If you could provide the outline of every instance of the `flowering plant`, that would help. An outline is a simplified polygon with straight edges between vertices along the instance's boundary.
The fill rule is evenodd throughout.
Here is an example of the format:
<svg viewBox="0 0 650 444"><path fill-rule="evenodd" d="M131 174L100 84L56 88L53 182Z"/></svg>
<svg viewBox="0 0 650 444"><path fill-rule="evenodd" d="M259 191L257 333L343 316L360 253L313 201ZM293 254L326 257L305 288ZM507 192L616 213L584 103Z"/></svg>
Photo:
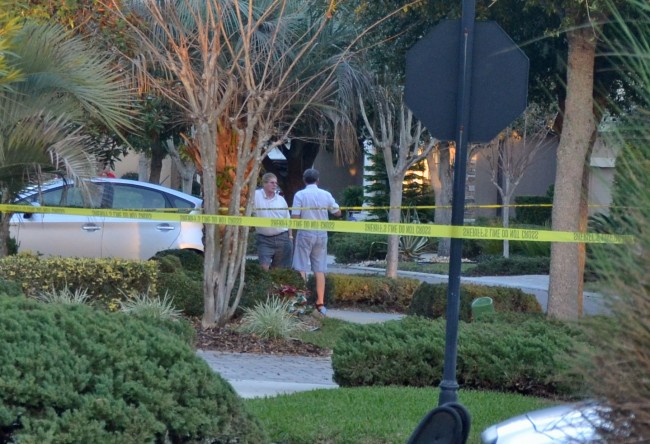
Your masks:
<svg viewBox="0 0 650 444"><path fill-rule="evenodd" d="M292 314L301 315L309 314L313 310L313 306L308 304L308 299L311 294L309 290L296 288L290 285L280 285L280 287L275 289L273 294L279 297L290 301L288 308L288 312Z"/></svg>

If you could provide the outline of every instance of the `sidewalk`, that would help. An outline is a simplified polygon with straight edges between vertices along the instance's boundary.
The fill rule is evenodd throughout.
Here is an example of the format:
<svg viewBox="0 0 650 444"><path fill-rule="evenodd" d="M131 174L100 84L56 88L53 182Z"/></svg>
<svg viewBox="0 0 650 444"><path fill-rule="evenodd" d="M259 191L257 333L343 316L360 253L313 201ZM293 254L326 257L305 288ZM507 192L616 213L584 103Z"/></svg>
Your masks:
<svg viewBox="0 0 650 444"><path fill-rule="evenodd" d="M286 355L278 355L243 353L233 353L198 350L197 355L204 359L213 370L217 372L232 385L236 392L243 398L264 397L318 389L331 389L339 387L332 379L331 357L309 357ZM373 323L399 319L403 315L384 313L376 313L330 309L327 314L330 317L363 324Z"/></svg>

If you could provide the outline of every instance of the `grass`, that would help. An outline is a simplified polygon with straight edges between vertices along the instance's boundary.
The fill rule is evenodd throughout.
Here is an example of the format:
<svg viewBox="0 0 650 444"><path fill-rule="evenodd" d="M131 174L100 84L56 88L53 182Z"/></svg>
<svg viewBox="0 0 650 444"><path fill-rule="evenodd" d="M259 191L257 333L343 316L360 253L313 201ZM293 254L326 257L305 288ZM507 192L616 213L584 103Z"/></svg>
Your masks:
<svg viewBox="0 0 650 444"><path fill-rule="evenodd" d="M410 271L426 273L447 275L449 270L449 263L429 263L405 261L398 262L398 271ZM369 267L385 270L386 266L385 261L379 261L375 262L371 262L364 264ZM461 263L461 272L465 273L473 268L477 265L470 263Z"/></svg>
<svg viewBox="0 0 650 444"><path fill-rule="evenodd" d="M323 318L321 326L317 331L311 331L297 332L294 336L303 341L313 344L326 349L333 349L334 345L341 335L343 328L353 324L342 320L331 318Z"/></svg>
<svg viewBox="0 0 650 444"><path fill-rule="evenodd" d="M324 443L333 444L403 444L426 413L437 405L438 388L390 387L360 387L312 391L274 397L245 400L246 405L255 416L259 418L275 443L292 444ZM549 400L513 394L482 391L470 391L460 390L459 401L470 411L472 422L468 444L480 444L480 433L488 426L524 412L554 404Z"/></svg>
<svg viewBox="0 0 650 444"><path fill-rule="evenodd" d="M399 271L412 271L433 274L440 274L447 275L449 271L449 264L445 263L429 263L407 262L399 262L398 267ZM461 271L463 274L474 268L475 268L476 264L466 263L461 263Z"/></svg>

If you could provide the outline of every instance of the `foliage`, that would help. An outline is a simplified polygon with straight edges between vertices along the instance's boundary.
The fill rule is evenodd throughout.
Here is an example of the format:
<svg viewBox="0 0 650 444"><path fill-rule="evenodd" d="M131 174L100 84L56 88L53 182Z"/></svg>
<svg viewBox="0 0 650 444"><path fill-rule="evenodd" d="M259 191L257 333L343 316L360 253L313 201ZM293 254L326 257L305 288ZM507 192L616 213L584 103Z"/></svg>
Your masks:
<svg viewBox="0 0 650 444"><path fill-rule="evenodd" d="M525 317L518 323L498 320L498 316L491 316L489 322L461 323L459 329L458 352L458 381L463 388L476 388L541 395L581 395L582 377L571 372L572 357L585 341L577 328L569 324L553 324L540 317ZM399 321L392 321L382 324L355 326L346 330L334 349L332 359L335 381L343 386L392 385L427 386L439 385L443 371L445 334L445 322L409 317Z"/></svg>
<svg viewBox="0 0 650 444"><path fill-rule="evenodd" d="M5 296L24 296L22 286L20 283L13 280L6 280L0 277L0 296L4 295Z"/></svg>
<svg viewBox="0 0 650 444"><path fill-rule="evenodd" d="M503 241L494 239L463 239L463 257L469 259L476 260L480 260L482 256L491 256L502 255L503 251ZM516 241L510 240L510 251L512 255L550 257L550 243L546 242L522 241ZM486 227L502 227L503 225L501 220L497 218L485 218L481 217L476 219L472 225ZM547 230L551 228L547 225L542 226L532 225L528 225L517 223L509 225L512 228L524 229Z"/></svg>
<svg viewBox="0 0 650 444"><path fill-rule="evenodd" d="M40 304L34 301L16 298L0 298L0 334L3 340L0 346L0 372L3 376L0 393L0 434L11 442L78 442L113 443L173 442L177 443L228 442L254 443L265 442L264 431L246 410L230 385L214 373L183 339L193 330L189 324L138 319L119 313L107 313L79 305Z"/></svg>
<svg viewBox="0 0 650 444"><path fill-rule="evenodd" d="M404 444L422 418L432 409L440 393L436 388L396 387L356 387L331 390L316 390L289 395L245 400L245 403L264 425L272 441L297 444L329 443ZM459 394L460 401L470 412L472 420L468 443L480 443L480 432L489 426L520 414L549 406L551 402L545 399L508 393L467 390L461 390ZM296 422L297 417L319 417L318 421ZM327 415L322 414L324 408L328 411Z"/></svg>
<svg viewBox="0 0 650 444"><path fill-rule="evenodd" d="M383 259L386 257L386 235L353 233L336 233L336 242L333 241L328 244L328 252L335 256L335 263L355 263L368 260Z"/></svg>
<svg viewBox="0 0 650 444"><path fill-rule="evenodd" d="M629 442L642 441L650 435L650 389L646 376L650 371L650 286L648 282L648 269L650 265L650 238L647 227L650 222L650 178L648 171L650 156L648 145L650 138L650 89L650 61L647 56L650 33L650 8L647 2L634 0L627 3L635 9L633 22L629 20L607 2L615 17L613 25L616 31L609 41L614 47L613 56L618 59L618 71L628 76L631 84L630 93L639 95L638 105L625 113L617 123L613 139L622 149L617 157L608 230L634 236L635 242L629 246L606 244L593 245L592 251L593 265L599 278L599 290L604 296L612 317L594 319L589 331L595 337L595 346L589 363L584 365L584 373L596 397L613 409L606 419L616 426L605 435L607 442ZM627 437L615 436L619 431L626 431Z"/></svg>
<svg viewBox="0 0 650 444"><path fill-rule="evenodd" d="M120 301L120 311L137 317L170 320L177 320L181 318L182 311L175 308L173 300L166 291L162 299L158 296L150 296L149 292L146 293L126 294L125 299Z"/></svg>
<svg viewBox="0 0 650 444"><path fill-rule="evenodd" d="M490 297L493 301L495 312L541 313L541 307L535 296L525 293L520 289L516 288L496 286L485 286L470 284L461 284L460 291L460 308L459 315L461 320L467 322L471 321L471 304L478 297ZM445 317L447 304L447 284L432 284L423 282L413 295L411 304L408 309L408 314L434 318Z"/></svg>
<svg viewBox="0 0 650 444"><path fill-rule="evenodd" d="M516 220L518 224L539 225L550 225L553 199L553 196L527 196L521 195L515 197L516 211Z"/></svg>
<svg viewBox="0 0 650 444"><path fill-rule="evenodd" d="M131 94L122 74L115 70L106 56L77 37L71 37L64 28L52 23L40 25L26 21L12 36L10 50L4 53L5 61L9 69L19 69L21 77L5 85L0 94L0 137L3 142L0 150L0 203L10 202L33 176L46 172L54 172L71 178L92 176L96 174L97 139L90 133L89 126L96 122L115 135L132 124L126 111L130 106ZM10 213L0 213L0 256L6 256Z"/></svg>
<svg viewBox="0 0 650 444"><path fill-rule="evenodd" d="M275 268L269 270L268 273L275 287L289 286L294 288L297 290L304 290L306 287L306 283L300 272L293 269Z"/></svg>
<svg viewBox="0 0 650 444"><path fill-rule="evenodd" d="M271 295L271 298L277 298L288 303L287 309L290 314L299 315L297 316L308 314L313 311L313 306L309 304L310 296L310 292L303 288L297 288L290 285L280 285L275 287Z"/></svg>
<svg viewBox="0 0 650 444"><path fill-rule="evenodd" d="M60 289L52 288L46 291L42 291L38 293L37 298L39 300L46 303L55 303L73 305L89 303L90 296L85 288L78 288L73 291L69 289L67 285Z"/></svg>
<svg viewBox="0 0 650 444"><path fill-rule="evenodd" d="M137 261L112 258L103 259L85 258L65 258L61 257L39 258L32 255L21 254L14 256L10 256L0 259L0 278L20 282L26 294L33 296L43 291L58 290L67 287L73 292L79 289L87 289L92 303L105 307L122 298L121 290L139 292L156 291L156 281L158 273L157 266L154 261Z"/></svg>
<svg viewBox="0 0 650 444"><path fill-rule="evenodd" d="M390 186L383 156L380 151L369 155L370 165L366 167L364 176L370 183L364 187L365 195L365 201L371 208L369 212L372 218L384 222L388 220L389 194ZM420 222L424 223L433 222L434 217L432 209L418 209L419 206L431 206L434 201L433 191L424 173L426 161L424 160L415 164L404 177L403 191L403 208L417 210Z"/></svg>
<svg viewBox="0 0 650 444"><path fill-rule="evenodd" d="M541 274L548 274L550 263L549 257L512 256L508 258L501 256L481 256L475 267L467 272L467 276L495 276Z"/></svg>
<svg viewBox="0 0 650 444"><path fill-rule="evenodd" d="M173 272L166 272L161 270L158 275L157 286L159 294L167 294L173 301L173 305L187 316L202 316L204 306L203 295L203 285L201 276L192 275L181 269Z"/></svg>
<svg viewBox="0 0 650 444"><path fill-rule="evenodd" d="M420 285L420 281L416 279L399 277L394 279L375 275L356 275L327 273L326 277L325 298L326 304L351 305L362 305L368 307L382 307L388 309L395 309L403 311L409 306L413 294ZM315 281L312 275L309 280L307 286L315 295Z"/></svg>
<svg viewBox="0 0 650 444"><path fill-rule="evenodd" d="M273 290L273 281L270 274L266 271L255 261L246 261L245 268L245 275L246 275L243 292L239 303L238 312L240 312L244 309L253 307L260 303L265 302L270 294Z"/></svg>
<svg viewBox="0 0 650 444"><path fill-rule="evenodd" d="M259 303L252 308L245 308L239 331L246 333L251 333L263 338L286 338L306 328L304 323L300 320L296 313L292 311L294 304L292 300L273 296L266 301Z"/></svg>
<svg viewBox="0 0 650 444"><path fill-rule="evenodd" d="M195 251L184 249L171 249L169 250L163 250L158 252L153 256L152 260L159 260L168 256L174 256L178 258L180 262L180 266L187 272L192 272L203 273L203 256Z"/></svg>
<svg viewBox="0 0 650 444"><path fill-rule="evenodd" d="M341 196L338 201L342 208L359 207L353 210L347 209L344 210L345 214L345 220L349 220L355 211L359 211L362 206L364 202L364 190L362 186L358 186L348 186L342 191Z"/></svg>

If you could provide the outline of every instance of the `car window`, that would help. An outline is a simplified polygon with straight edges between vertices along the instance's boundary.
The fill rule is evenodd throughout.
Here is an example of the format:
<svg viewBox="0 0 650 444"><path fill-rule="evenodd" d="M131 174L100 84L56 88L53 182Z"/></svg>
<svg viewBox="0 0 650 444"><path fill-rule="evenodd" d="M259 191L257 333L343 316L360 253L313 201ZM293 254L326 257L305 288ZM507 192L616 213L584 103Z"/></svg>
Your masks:
<svg viewBox="0 0 650 444"><path fill-rule="evenodd" d="M173 195L169 194L167 196L171 202L171 206L174 208L193 208L195 207L194 203Z"/></svg>
<svg viewBox="0 0 650 444"><path fill-rule="evenodd" d="M86 193L80 187L72 186L60 187L43 191L44 192L34 194L27 199L30 202L37 202L44 206L55 206L85 208L99 208L101 204L102 189L96 185L91 183L86 183Z"/></svg>
<svg viewBox="0 0 650 444"><path fill-rule="evenodd" d="M113 185L113 203L112 208L117 209L149 209L166 208L166 201L162 192L154 190L126 185Z"/></svg>

